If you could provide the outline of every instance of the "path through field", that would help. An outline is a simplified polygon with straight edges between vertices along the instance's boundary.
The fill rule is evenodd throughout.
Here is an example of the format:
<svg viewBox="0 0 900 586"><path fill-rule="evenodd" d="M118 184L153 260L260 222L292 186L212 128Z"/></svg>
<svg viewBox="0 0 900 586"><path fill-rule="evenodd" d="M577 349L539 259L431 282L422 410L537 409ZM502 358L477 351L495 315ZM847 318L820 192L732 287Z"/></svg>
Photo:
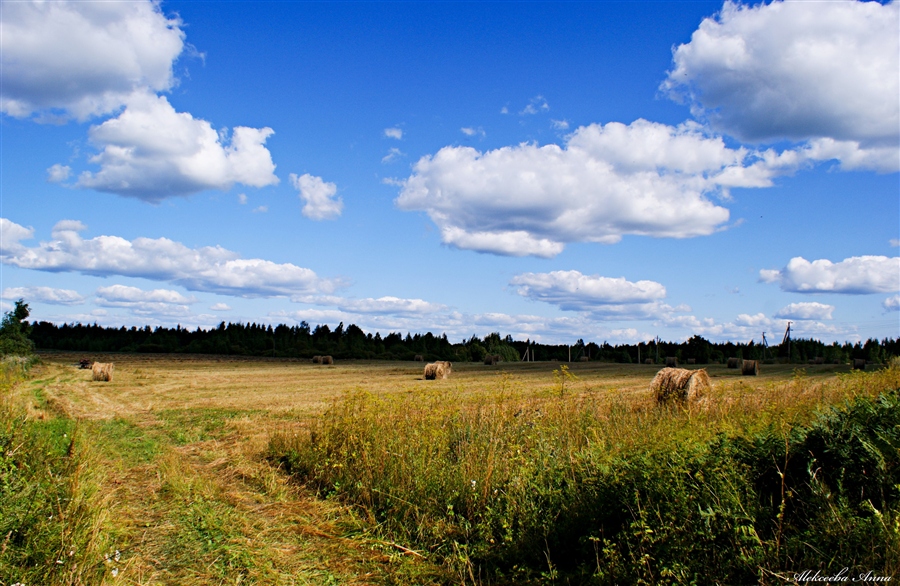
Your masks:
<svg viewBox="0 0 900 586"><path fill-rule="evenodd" d="M324 407L327 395L337 391L315 380L326 372L295 363L200 360L148 360L141 357L113 357L116 364L112 383L92 382L90 371L76 369L72 355L46 355L33 380L19 387L34 417L67 416L78 420L78 435L105 471L104 489L108 502L108 526L115 536L110 566L116 568L117 584L349 584L431 583L434 570L420 559L374 537L368 526L336 502L320 499L290 482L262 456L271 431L289 429Z"/></svg>

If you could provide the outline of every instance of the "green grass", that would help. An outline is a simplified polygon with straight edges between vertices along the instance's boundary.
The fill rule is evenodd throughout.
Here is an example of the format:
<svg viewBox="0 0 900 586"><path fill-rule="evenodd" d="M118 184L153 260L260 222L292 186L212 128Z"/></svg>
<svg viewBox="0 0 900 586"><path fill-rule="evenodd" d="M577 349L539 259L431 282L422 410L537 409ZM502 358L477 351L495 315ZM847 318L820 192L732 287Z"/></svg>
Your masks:
<svg viewBox="0 0 900 586"><path fill-rule="evenodd" d="M353 503L376 523L383 535L442 563L459 581L468 583L731 584L779 583L795 570L850 566L889 575L900 572L900 372L897 365L884 371L812 379L799 369L791 379L751 388L741 380L717 387L703 409L668 410L609 391L577 392L577 379L558 371L544 395L524 394L502 378L495 392L452 404L439 392L384 398L357 390L336 401L309 433L273 436L269 456L323 495Z"/></svg>

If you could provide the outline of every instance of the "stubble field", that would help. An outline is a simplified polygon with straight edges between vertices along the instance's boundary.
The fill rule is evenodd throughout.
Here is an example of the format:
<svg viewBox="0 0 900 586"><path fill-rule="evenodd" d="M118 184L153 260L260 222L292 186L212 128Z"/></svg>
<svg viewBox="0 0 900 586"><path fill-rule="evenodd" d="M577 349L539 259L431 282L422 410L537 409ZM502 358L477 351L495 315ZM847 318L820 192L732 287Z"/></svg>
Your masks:
<svg viewBox="0 0 900 586"><path fill-rule="evenodd" d="M352 395L372 397L389 414L393 403L407 407L421 396L424 404L445 406L449 411L512 403L536 409L563 401L602 410L624 407L634 413L651 413L654 404L647 387L659 366L588 363L504 363L494 367L477 364L455 364L450 380L424 381L420 362L349 361L326 367L303 361L185 356L125 355L91 355L91 360L115 362L113 382L92 382L90 371L76 368L82 354L45 353L29 378L13 387L12 401L33 421L60 421L59 434L77 438L77 448L89 471L94 507L103 510L94 521L93 551L68 556L93 567L94 580L79 583L172 584L422 584L447 582L447 564L406 542L400 544L379 531L380 521L339 499L330 499L290 477L272 456L272 439L285 443L320 425L322 415ZM849 366L764 365L760 377L743 377L722 365L709 365L713 387L706 417L718 421L731 417L752 417L761 411L782 413L782 419L807 418L816 405L833 402L848 395L833 390L836 373L849 371ZM62 553L49 569L59 575L68 562ZM478 582L470 567L452 580ZM23 570L21 582L36 574ZM5 575L13 579L14 569L3 568Z"/></svg>

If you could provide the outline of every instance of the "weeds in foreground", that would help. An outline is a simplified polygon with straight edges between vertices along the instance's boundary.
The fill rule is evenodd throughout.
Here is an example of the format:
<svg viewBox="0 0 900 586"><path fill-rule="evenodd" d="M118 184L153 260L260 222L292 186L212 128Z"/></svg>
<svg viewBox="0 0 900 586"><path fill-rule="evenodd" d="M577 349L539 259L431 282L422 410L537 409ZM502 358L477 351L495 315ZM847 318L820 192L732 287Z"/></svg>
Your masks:
<svg viewBox="0 0 900 586"><path fill-rule="evenodd" d="M37 422L29 420L12 404L9 394L11 386L23 378L29 365L19 360L12 364L4 360L0 384L0 583L90 585L101 584L118 570L117 562L103 531L106 507L100 488L101 481L92 455L86 448L81 434L73 421L61 419Z"/></svg>
<svg viewBox="0 0 900 586"><path fill-rule="evenodd" d="M800 372L790 381L754 388L743 382L720 385L703 409L674 412L655 408L650 401L627 401L609 393L566 393L563 373L545 397L529 398L506 390L456 406L437 393L422 393L388 401L357 390L337 401L308 434L273 436L269 455L322 494L355 503L387 537L441 562L464 583L729 584L775 583L795 571L847 566L889 575L900 572L900 370L895 365L879 372L850 374L812 382Z"/></svg>

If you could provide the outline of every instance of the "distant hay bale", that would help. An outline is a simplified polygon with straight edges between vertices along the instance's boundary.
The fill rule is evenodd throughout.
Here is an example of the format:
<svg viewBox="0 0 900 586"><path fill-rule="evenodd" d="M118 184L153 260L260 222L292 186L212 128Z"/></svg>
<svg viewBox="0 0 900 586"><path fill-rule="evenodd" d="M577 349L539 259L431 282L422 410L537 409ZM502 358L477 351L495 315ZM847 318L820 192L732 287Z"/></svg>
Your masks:
<svg viewBox="0 0 900 586"><path fill-rule="evenodd" d="M487 365L496 365L500 360L500 356L498 355L486 355L484 360L484 364Z"/></svg>
<svg viewBox="0 0 900 586"><path fill-rule="evenodd" d="M757 376L759 373L759 362L756 360L742 360L741 372L743 376Z"/></svg>
<svg viewBox="0 0 900 586"><path fill-rule="evenodd" d="M312 363L317 364L321 364L322 362L322 356L317 355L313 357L312 358Z"/></svg>
<svg viewBox="0 0 900 586"><path fill-rule="evenodd" d="M579 360L582 362L586 362L590 361L590 358L586 356L581 356Z"/></svg>
<svg viewBox="0 0 900 586"><path fill-rule="evenodd" d="M328 355L329 356L322 356L321 359L321 364L326 365L333 365L334 361L332 356Z"/></svg>
<svg viewBox="0 0 900 586"><path fill-rule="evenodd" d="M648 358L644 360L645 365L646 364L653 364L653 359L649 358Z"/></svg>
<svg viewBox="0 0 900 586"><path fill-rule="evenodd" d="M424 379L427 380L448 379L453 367L450 362L446 361L439 361L427 364L424 369Z"/></svg>
<svg viewBox="0 0 900 586"><path fill-rule="evenodd" d="M666 357L666 363L665 363L667 368L677 368L677 361L676 357Z"/></svg>
<svg viewBox="0 0 900 586"><path fill-rule="evenodd" d="M693 403L701 399L711 388L709 377L705 369L693 370L666 367L660 370L651 382L650 389L654 393L659 404L666 404L672 402L683 403Z"/></svg>
<svg viewBox="0 0 900 586"><path fill-rule="evenodd" d="M865 370L866 366L866 360L864 359L853 359L852 362L852 369L855 370Z"/></svg>
<svg viewBox="0 0 900 586"><path fill-rule="evenodd" d="M423 355L419 354L418 354L414 356L414 361L421 362L425 361Z"/></svg>
<svg viewBox="0 0 900 586"><path fill-rule="evenodd" d="M694 358L691 358L687 359L687 364L696 364L696 359Z"/></svg>
<svg viewBox="0 0 900 586"><path fill-rule="evenodd" d="M110 382L112 381L114 365L113 363L104 363L94 362L92 368L92 381L101 381Z"/></svg>
<svg viewBox="0 0 900 586"><path fill-rule="evenodd" d="M82 369L91 369L92 367L92 361L88 359L81 359L79 362L79 368Z"/></svg>
<svg viewBox="0 0 900 586"><path fill-rule="evenodd" d="M727 363L727 368L732 369L737 369L739 365L739 359L735 357L731 357L733 358L728 358Z"/></svg>
<svg viewBox="0 0 900 586"><path fill-rule="evenodd" d="M815 357L814 360L814 364L819 365L825 364L824 363L824 357Z"/></svg>

